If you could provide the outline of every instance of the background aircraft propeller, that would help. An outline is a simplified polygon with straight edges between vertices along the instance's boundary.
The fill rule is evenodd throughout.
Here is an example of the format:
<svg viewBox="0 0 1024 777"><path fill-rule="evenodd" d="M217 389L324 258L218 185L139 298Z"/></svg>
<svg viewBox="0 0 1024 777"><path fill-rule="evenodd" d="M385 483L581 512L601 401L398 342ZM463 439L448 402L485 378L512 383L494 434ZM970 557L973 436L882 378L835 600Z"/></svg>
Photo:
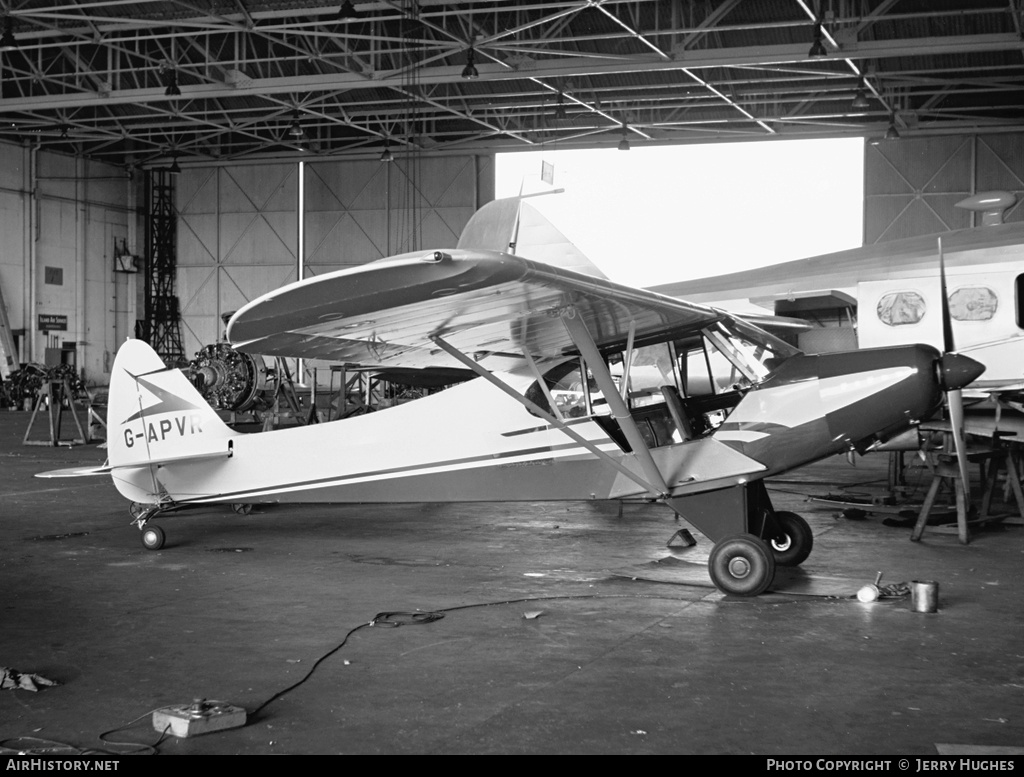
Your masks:
<svg viewBox="0 0 1024 777"><path fill-rule="evenodd" d="M945 266L941 237L938 237L938 252L940 275L940 290L943 336L943 354L941 360L941 382L945 391L959 470L963 485L966 508L969 509L970 499L970 483L968 466L967 449L964 427L964 411L962 387L976 378L980 373L977 369L980 365L973 360L956 353L949 306Z"/></svg>

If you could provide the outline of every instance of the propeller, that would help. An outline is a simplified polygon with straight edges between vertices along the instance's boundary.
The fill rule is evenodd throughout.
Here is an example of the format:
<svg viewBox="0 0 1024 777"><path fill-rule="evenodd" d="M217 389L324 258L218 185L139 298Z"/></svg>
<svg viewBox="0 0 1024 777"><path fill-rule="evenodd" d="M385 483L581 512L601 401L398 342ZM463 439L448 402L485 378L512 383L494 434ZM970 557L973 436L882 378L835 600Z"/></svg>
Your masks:
<svg viewBox="0 0 1024 777"><path fill-rule="evenodd" d="M945 266L941 237L938 237L938 252L940 275L940 289L943 335L943 352L940 369L940 379L946 396L958 465L963 486L965 502L968 510L970 499L970 484L967 454L967 447L964 429L964 412L962 386L969 384L983 372L984 367L974 360L956 352L949 307Z"/></svg>

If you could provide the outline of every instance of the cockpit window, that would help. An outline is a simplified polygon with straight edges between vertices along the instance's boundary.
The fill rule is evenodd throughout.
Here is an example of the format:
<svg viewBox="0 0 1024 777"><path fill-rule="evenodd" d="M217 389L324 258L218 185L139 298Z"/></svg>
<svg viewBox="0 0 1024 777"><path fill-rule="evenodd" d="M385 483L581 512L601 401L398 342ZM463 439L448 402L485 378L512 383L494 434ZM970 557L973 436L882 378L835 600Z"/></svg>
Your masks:
<svg viewBox="0 0 1024 777"><path fill-rule="evenodd" d="M660 413L668 418L667 403L673 395L693 404L692 411L699 416L705 415L705 399L714 399L706 410L724 417L741 398L745 390L764 381L780 363L799 351L781 340L754 326L723 313L721 318L699 332L691 331L681 339L605 354L605 359L616 393L620 395L635 418L649 421ZM543 379L547 392L538 379L526 390L526 398L544 410L565 420L587 416L599 418L612 414L608 401L591 374L577 357L547 370ZM715 421L711 419L697 424L704 431L714 428ZM725 394L736 395L731 400Z"/></svg>
<svg viewBox="0 0 1024 777"><path fill-rule="evenodd" d="M534 382L525 393L526 398L543 409L565 418L581 417L587 414L587 395L582 377L581 366L579 360L573 360L559 365L548 371L544 376L548 391L555 403L555 410L538 382Z"/></svg>
<svg viewBox="0 0 1024 777"><path fill-rule="evenodd" d="M765 380L780 362L800 352L778 338L745 322L730 318L726 318L703 330L711 348L709 355L713 373L721 373L721 366L717 367L713 362L724 360L731 365L727 379L728 384L735 388L759 384ZM716 374L716 381L721 387L721 382Z"/></svg>
<svg viewBox="0 0 1024 777"><path fill-rule="evenodd" d="M678 379L673 350L667 342L636 348L629 362L628 383L628 396L631 407L640 407L665 401L661 389L665 386L678 386Z"/></svg>

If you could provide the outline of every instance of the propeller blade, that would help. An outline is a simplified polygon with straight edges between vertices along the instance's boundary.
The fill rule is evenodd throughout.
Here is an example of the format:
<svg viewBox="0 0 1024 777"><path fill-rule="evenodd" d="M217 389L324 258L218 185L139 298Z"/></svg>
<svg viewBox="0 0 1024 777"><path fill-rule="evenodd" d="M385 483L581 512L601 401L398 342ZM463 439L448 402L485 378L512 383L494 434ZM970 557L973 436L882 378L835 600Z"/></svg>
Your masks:
<svg viewBox="0 0 1024 777"><path fill-rule="evenodd" d="M940 298L943 333L943 353L949 353L955 351L955 344L952 330L951 317L948 299L947 283L941 235L937 240L938 244L938 254L940 274Z"/></svg>
<svg viewBox="0 0 1024 777"><path fill-rule="evenodd" d="M955 389L947 392L947 398L957 460L964 491L965 502L969 510L970 498L970 481L967 454L967 445L964 432L964 409L961 389Z"/></svg>
<svg viewBox="0 0 1024 777"><path fill-rule="evenodd" d="M941 235L937 240L940 277L940 291L943 337L942 373L946 391L946 397L958 466L962 482L966 509L970 508L970 479L967 455L967 447L964 428L964 409L961 387L973 381L984 371L984 367L975 361L956 353L949 306L947 282Z"/></svg>

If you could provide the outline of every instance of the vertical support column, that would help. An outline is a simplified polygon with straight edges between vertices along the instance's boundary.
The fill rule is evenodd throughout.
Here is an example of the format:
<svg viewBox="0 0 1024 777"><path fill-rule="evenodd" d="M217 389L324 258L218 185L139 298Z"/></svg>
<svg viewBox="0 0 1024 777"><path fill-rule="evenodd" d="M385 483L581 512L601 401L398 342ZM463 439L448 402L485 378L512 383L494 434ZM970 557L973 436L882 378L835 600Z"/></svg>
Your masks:
<svg viewBox="0 0 1024 777"><path fill-rule="evenodd" d="M89 163L84 157L78 156L75 161L76 165L75 197L76 221L75 272L75 290L76 296L75 319L76 344L74 353L76 374L81 377L86 364L85 348L88 341L86 308L87 304L87 271L90 209L89 198Z"/></svg>
<svg viewBox="0 0 1024 777"><path fill-rule="evenodd" d="M39 214L38 195L38 165L39 143L33 145L29 153L28 208L27 274L26 279L28 293L27 304L24 314L24 324L25 330L22 360L28 362L37 361L37 345L38 265Z"/></svg>

